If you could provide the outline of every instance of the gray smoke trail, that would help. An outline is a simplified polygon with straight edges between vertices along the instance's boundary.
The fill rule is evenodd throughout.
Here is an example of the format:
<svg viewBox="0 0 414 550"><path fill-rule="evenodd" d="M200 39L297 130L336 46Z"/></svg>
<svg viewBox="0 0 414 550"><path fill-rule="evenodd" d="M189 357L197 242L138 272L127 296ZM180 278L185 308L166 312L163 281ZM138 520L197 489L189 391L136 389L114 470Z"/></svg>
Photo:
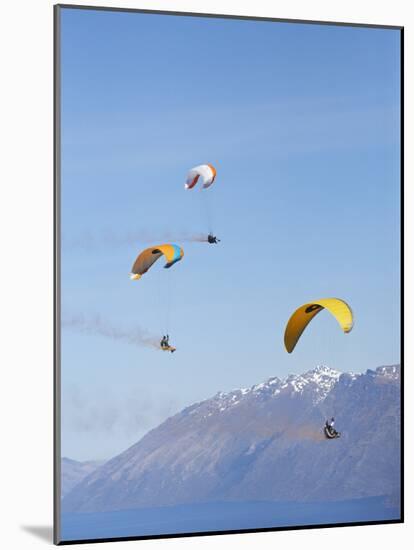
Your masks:
<svg viewBox="0 0 414 550"><path fill-rule="evenodd" d="M126 329L115 327L105 320L98 314L88 318L81 314L77 315L65 316L62 317L62 328L67 328L82 333L87 334L98 335L116 341L120 341L135 346L144 346L159 349L159 337L149 335L145 330L140 327L133 329Z"/></svg>
<svg viewBox="0 0 414 550"><path fill-rule="evenodd" d="M62 248L67 250L74 249L81 249L88 251L100 249L103 250L108 247L115 248L126 246L137 245L141 243L154 244L160 244L164 242L171 242L179 244L185 242L207 242L207 235L200 232L167 232L155 233L144 231L136 231L116 232L107 230L99 233L86 232L75 237L69 238L62 235Z"/></svg>

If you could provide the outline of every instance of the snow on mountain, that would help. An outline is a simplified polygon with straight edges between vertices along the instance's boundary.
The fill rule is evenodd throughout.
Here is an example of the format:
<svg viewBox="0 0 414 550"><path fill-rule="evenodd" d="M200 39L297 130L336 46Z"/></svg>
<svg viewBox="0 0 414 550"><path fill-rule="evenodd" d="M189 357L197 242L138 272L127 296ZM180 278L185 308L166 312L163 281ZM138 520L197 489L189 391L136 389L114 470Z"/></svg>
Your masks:
<svg viewBox="0 0 414 550"><path fill-rule="evenodd" d="M264 398L275 397L282 393L294 397L296 393L301 395L305 393L310 396L314 405L324 400L341 375L340 372L325 366L318 366L302 375L290 375L284 379L280 379L276 377L269 378L267 381L247 388L238 389L227 393L219 392L211 399L201 403L197 403L186 409L189 414L206 413L206 416L211 416L216 413L221 413L242 403L247 398L262 399ZM204 404L206 404L208 411L204 411Z"/></svg>
<svg viewBox="0 0 414 550"><path fill-rule="evenodd" d="M218 394L211 398L186 408L151 431L137 443L86 477L63 500L63 511L81 512L172 505L196 502L265 500L280 501L311 501L342 500L387 495L395 499L399 493L400 471L400 368L396 365L367 371L363 374L341 373L322 365L301 375L291 375L282 380L275 377L255 386ZM324 438L322 428L326 418L335 416L337 428L343 433L340 439L329 441Z"/></svg>
<svg viewBox="0 0 414 550"><path fill-rule="evenodd" d="M394 380L399 380L400 376L400 366L398 365L395 365L391 366L382 366L377 368L376 371L368 371L374 375L380 375L386 378Z"/></svg>

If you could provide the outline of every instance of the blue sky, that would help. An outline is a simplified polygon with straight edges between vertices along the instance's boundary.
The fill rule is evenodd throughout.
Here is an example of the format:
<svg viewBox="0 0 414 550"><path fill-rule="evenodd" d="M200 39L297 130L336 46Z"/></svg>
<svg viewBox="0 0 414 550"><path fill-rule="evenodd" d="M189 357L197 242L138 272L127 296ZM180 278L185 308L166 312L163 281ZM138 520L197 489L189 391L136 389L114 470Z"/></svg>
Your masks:
<svg viewBox="0 0 414 550"><path fill-rule="evenodd" d="M142 329L159 336L166 327L166 301L171 300L169 331L178 351L172 355L64 327L62 331L62 454L76 459L105 458L120 452L172 413L218 392L254 384L270 377L303 372L322 362L340 370L358 371L400 361L399 289L399 176L399 31L390 30L62 9L62 308L64 316L99 316L118 330ZM291 312L304 302L333 295L349 302L355 313L354 332L345 336L325 311L316 318L290 356L283 349L283 330ZM131 283L127 275L139 250L167 240L183 245L185 258L168 271L158 265L138 282ZM218 173L215 185L205 193L183 191L187 169L204 162L213 163ZM201 203L207 202L214 231L223 241L217 246L188 241L182 237L207 231L209 220Z"/></svg>

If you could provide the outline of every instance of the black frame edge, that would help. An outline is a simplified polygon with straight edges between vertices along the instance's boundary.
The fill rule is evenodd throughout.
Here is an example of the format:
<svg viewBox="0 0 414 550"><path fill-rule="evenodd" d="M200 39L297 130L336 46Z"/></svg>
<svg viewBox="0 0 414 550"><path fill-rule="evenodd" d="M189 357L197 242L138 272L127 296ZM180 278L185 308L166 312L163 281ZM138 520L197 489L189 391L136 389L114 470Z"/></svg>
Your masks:
<svg viewBox="0 0 414 550"><path fill-rule="evenodd" d="M404 192L405 174L404 168L405 150L404 121L404 110L405 92L404 87L405 83L404 76L404 63L405 59L404 44L404 28L400 28L400 33L400 271L401 269L400 278L401 285L400 296L400 316L401 320L400 337L401 354L400 381L400 404L401 410L400 447L401 459L400 457L401 479L400 508L401 523L404 523L405 511L405 494L404 483L405 479L404 468L404 452L405 448L404 431L405 406L404 399L405 397L404 392L405 388L404 379L405 363L404 342L405 320L404 293L405 277L404 271L405 263L404 255L405 237L404 232L405 214L404 210L405 202Z"/></svg>

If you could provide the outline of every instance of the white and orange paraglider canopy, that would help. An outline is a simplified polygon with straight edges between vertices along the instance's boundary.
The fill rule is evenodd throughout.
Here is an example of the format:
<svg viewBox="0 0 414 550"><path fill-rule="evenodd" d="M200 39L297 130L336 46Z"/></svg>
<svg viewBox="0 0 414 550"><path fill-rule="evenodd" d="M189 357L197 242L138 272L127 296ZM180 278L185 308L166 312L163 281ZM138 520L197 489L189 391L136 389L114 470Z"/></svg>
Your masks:
<svg viewBox="0 0 414 550"><path fill-rule="evenodd" d="M210 164L203 164L197 166L193 168L188 172L185 185L185 189L192 189L197 183L199 179L202 185L202 188L205 189L211 186L215 180L216 174L216 169Z"/></svg>

